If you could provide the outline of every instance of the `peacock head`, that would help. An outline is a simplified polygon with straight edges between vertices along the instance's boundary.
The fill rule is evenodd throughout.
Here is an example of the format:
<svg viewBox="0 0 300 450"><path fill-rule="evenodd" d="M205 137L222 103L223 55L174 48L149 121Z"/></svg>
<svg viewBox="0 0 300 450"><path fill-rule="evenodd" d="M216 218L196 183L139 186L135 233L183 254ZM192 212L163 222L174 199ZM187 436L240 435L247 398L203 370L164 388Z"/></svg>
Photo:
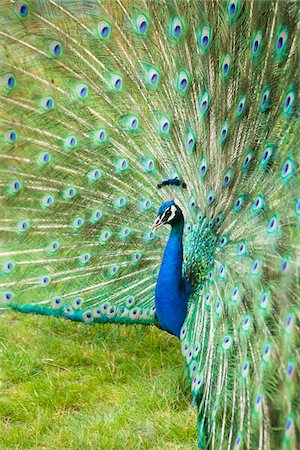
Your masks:
<svg viewBox="0 0 300 450"><path fill-rule="evenodd" d="M158 210L158 214L151 231L155 231L162 226L166 224L168 224L172 226L172 227L181 224L183 221L183 214L181 210L178 205L175 204L173 200L170 200L163 203Z"/></svg>

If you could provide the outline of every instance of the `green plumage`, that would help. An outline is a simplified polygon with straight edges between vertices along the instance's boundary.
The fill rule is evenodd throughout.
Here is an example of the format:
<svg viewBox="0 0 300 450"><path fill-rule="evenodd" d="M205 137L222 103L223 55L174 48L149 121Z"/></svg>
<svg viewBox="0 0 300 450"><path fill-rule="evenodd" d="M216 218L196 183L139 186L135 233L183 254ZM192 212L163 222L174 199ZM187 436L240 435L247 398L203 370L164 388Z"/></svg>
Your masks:
<svg viewBox="0 0 300 450"><path fill-rule="evenodd" d="M185 216L184 247L184 272L192 288L186 320L181 332L182 351L187 363L194 403L199 409L199 448L296 449L299 436L299 256L300 204L299 161L299 62L298 3L293 1L126 1L12 1L6 0L0 5L0 205L0 289L3 313L10 308L88 322L155 323L154 289L168 232L162 229L156 235L151 229L157 209L169 194L174 194ZM177 176L186 182L187 189L155 188L160 181Z"/></svg>

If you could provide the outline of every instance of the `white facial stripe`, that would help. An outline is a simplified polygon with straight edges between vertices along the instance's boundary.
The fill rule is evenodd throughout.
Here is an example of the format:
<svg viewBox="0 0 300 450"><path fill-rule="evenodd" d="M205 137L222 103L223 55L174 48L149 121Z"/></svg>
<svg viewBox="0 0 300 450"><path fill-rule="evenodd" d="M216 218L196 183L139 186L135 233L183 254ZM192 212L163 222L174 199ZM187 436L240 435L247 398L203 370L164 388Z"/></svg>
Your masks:
<svg viewBox="0 0 300 450"><path fill-rule="evenodd" d="M173 205L170 206L170 207L165 210L163 214L160 218L160 221L163 222L164 218L166 214L166 213L171 211L171 213L167 220L167 223L171 221L175 216L176 212L176 207Z"/></svg>
<svg viewBox="0 0 300 450"><path fill-rule="evenodd" d="M176 207L173 205L171 205L170 210L171 210L171 214L168 220L168 222L172 220L175 216L176 212Z"/></svg>

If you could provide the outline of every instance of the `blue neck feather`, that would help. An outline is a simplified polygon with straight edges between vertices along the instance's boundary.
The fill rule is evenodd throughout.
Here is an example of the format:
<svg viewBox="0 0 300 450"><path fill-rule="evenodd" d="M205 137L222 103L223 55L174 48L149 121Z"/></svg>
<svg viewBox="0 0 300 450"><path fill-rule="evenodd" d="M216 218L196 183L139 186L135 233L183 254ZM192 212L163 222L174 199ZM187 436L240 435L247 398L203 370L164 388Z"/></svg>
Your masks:
<svg viewBox="0 0 300 450"><path fill-rule="evenodd" d="M187 310L187 304L190 291L190 288L186 280L182 276L183 249L182 244L184 222L184 218L172 226L170 235L164 253L155 290L155 301L156 313L160 326L166 331L178 337L180 336L180 330L184 322Z"/></svg>

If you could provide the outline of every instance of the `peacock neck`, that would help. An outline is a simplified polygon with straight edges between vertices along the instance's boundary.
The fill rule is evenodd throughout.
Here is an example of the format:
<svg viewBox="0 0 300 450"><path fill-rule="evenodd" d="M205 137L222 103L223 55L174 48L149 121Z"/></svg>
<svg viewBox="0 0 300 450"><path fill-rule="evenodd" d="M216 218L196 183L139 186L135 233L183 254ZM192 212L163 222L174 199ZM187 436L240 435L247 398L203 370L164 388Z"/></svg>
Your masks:
<svg viewBox="0 0 300 450"><path fill-rule="evenodd" d="M165 274L165 275L169 274L169 280L177 283L181 281L182 275L183 249L182 243L183 235L184 221L181 222L171 227L171 231L164 253L161 268Z"/></svg>
<svg viewBox="0 0 300 450"><path fill-rule="evenodd" d="M183 236L184 220L181 221L172 226L171 231L164 253L155 291L155 298L156 314L161 327L165 330L179 337L181 327L184 321L186 315L189 292L189 287L186 281L182 276L183 250L182 242Z"/></svg>

